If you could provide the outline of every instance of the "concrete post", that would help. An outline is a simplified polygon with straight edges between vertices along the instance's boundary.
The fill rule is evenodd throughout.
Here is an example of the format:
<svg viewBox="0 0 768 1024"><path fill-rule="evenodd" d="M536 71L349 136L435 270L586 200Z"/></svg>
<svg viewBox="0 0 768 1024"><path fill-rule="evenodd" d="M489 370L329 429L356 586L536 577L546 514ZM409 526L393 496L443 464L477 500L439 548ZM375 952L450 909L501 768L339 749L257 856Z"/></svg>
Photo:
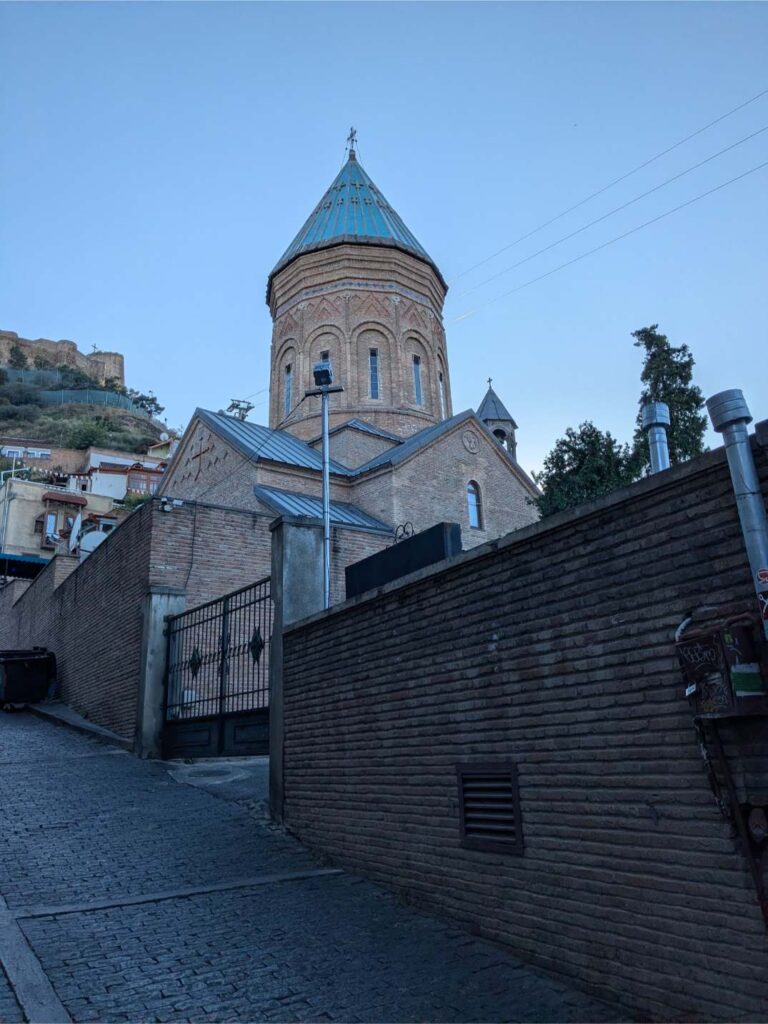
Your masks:
<svg viewBox="0 0 768 1024"><path fill-rule="evenodd" d="M167 640L165 634L165 617L185 611L186 599L184 590L167 587L153 587L144 601L142 628L142 651L137 714L137 727L134 748L136 754L142 758L160 757L162 753L162 735L164 708L164 687L166 664Z"/></svg>
<svg viewBox="0 0 768 1024"><path fill-rule="evenodd" d="M284 736L283 701L283 629L290 624L323 609L323 521L309 518L283 516L272 522L272 557L271 590L274 607L273 629L270 647L270 811L275 821L282 822L284 810L284 785L283 762Z"/></svg>

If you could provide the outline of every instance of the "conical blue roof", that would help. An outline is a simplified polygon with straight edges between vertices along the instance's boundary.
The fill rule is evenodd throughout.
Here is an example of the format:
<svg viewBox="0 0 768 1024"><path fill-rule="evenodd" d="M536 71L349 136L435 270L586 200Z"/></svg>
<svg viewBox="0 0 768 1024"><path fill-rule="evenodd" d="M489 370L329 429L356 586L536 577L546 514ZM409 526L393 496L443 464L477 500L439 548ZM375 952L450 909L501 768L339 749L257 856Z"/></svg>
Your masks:
<svg viewBox="0 0 768 1024"><path fill-rule="evenodd" d="M300 255L346 243L396 247L428 263L435 271L444 285L442 276L431 258L386 199L357 160L355 151L351 150L347 161L310 216L271 272L268 287L269 293L273 276Z"/></svg>

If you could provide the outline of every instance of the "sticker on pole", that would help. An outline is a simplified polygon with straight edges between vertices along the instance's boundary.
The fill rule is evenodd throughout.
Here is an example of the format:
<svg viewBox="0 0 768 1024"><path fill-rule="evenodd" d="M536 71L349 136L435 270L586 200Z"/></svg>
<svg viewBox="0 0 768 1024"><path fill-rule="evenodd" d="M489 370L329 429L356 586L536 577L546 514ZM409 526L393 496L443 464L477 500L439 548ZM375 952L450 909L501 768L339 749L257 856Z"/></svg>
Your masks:
<svg viewBox="0 0 768 1024"><path fill-rule="evenodd" d="M762 568L757 570L756 576L758 584L764 585L768 584L768 568Z"/></svg>

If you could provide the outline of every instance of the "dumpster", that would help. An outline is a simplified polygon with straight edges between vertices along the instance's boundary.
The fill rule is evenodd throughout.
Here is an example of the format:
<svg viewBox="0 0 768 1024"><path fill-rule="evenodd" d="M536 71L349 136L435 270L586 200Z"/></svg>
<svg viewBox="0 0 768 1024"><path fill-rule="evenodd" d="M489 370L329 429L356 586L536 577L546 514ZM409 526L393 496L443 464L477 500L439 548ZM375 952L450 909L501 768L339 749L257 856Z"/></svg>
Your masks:
<svg viewBox="0 0 768 1024"><path fill-rule="evenodd" d="M53 653L44 648L36 647L30 649L0 650L0 706L33 703L46 699L49 693L49 689L56 676L56 661Z"/></svg>

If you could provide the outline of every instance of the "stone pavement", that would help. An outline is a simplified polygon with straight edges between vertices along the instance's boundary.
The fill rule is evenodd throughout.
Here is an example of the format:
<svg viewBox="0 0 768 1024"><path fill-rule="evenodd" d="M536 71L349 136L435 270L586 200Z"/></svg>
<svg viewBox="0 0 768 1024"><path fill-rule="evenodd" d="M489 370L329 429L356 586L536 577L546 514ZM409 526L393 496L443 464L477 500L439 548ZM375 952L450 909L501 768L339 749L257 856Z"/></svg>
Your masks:
<svg viewBox="0 0 768 1024"><path fill-rule="evenodd" d="M7 974L0 972L0 1021L34 1020L125 1021L617 1021L626 1015L518 962L504 950L403 905L392 894L332 868L268 822L262 801L267 766L253 763L185 765L138 761L128 754L27 714L0 715L0 895L0 952Z"/></svg>

